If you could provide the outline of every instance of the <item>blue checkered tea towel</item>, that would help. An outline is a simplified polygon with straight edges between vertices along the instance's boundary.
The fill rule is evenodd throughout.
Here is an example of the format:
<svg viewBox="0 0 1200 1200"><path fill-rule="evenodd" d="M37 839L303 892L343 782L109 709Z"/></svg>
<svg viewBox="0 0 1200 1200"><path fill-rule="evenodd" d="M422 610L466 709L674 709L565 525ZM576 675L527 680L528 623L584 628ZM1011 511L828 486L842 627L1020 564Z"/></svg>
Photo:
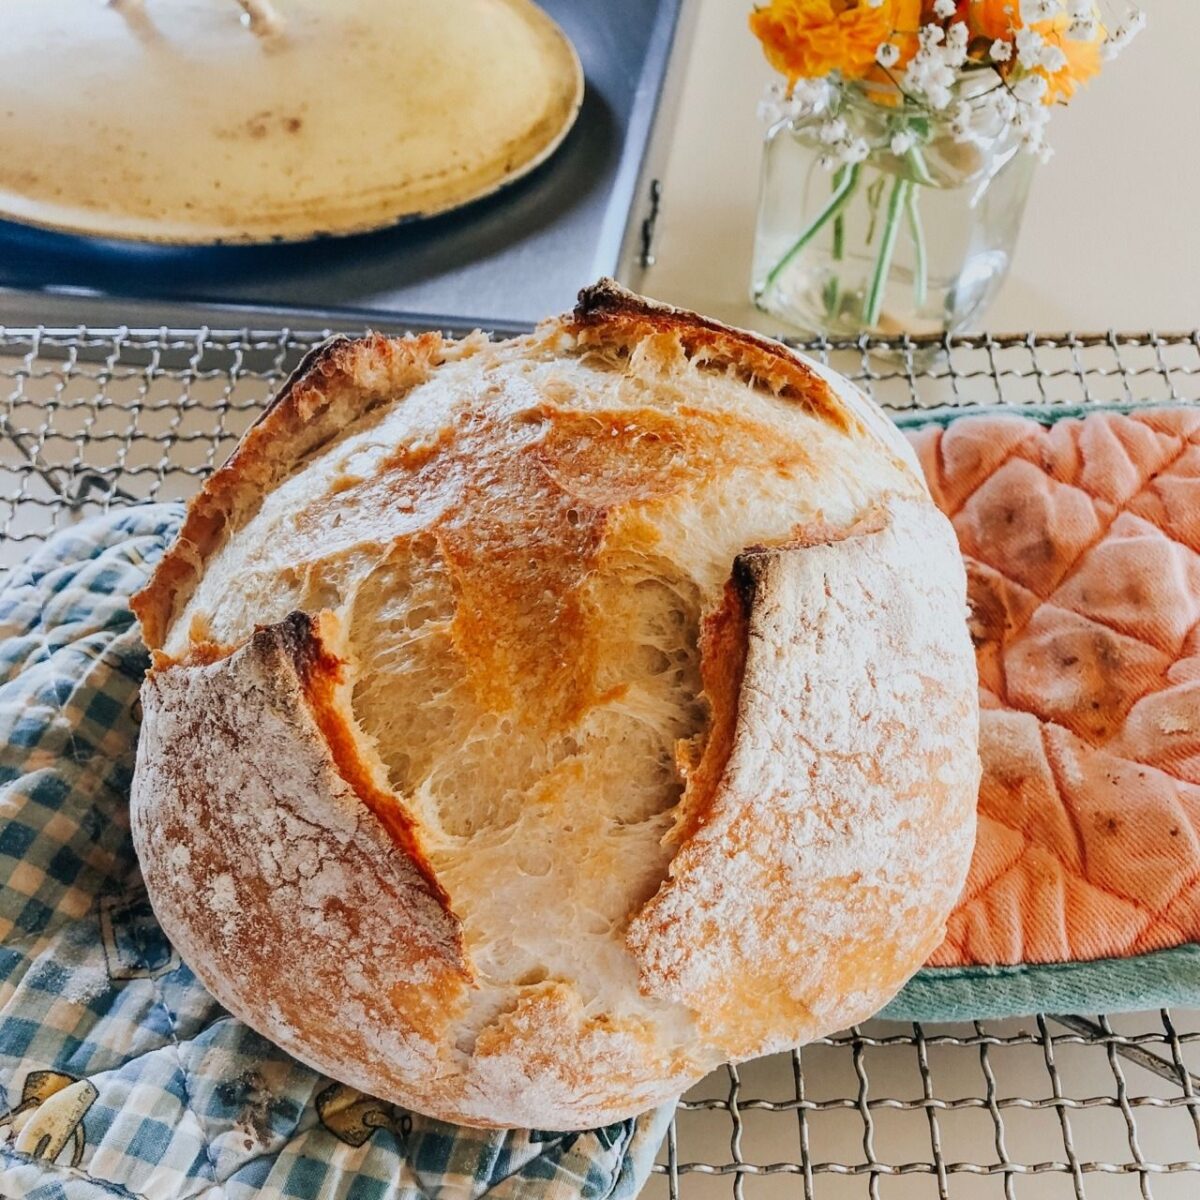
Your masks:
<svg viewBox="0 0 1200 1200"><path fill-rule="evenodd" d="M583 1133L489 1132L451 1126L367 1097L298 1063L222 1010L175 954L149 907L130 838L127 801L138 728L138 689L148 661L126 602L177 529L178 506L148 505L126 509L58 534L31 555L0 593L0 1196L7 1200L173 1200L284 1197L300 1200L456 1200L479 1197L539 1200L616 1200L639 1192L670 1117L670 1105L638 1119Z"/></svg>

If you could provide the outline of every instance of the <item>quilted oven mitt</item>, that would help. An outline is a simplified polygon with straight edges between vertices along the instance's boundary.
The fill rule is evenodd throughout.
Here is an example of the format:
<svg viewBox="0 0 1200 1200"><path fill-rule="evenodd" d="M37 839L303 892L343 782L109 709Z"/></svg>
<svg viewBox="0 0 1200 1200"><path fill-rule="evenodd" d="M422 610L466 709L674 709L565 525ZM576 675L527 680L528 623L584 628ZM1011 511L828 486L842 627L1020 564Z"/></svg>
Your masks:
<svg viewBox="0 0 1200 1200"><path fill-rule="evenodd" d="M1200 410L1164 406L1129 413L1072 411L1039 418L980 415L927 425L910 432L936 501L954 522L967 566L974 636L981 679L981 785L977 847L965 891L932 962L886 1012L893 1016L958 1019L1031 1013L1115 1011L1200 1002L1200 421Z"/></svg>
<svg viewBox="0 0 1200 1200"><path fill-rule="evenodd" d="M180 960L158 926L147 901L129 835L127 801L138 728L137 692L148 662L126 603L177 529L178 506L133 507L60 533L30 558L0 593L0 1198L148 1200L238 1200L259 1195L316 1200L507 1198L616 1200L639 1191L670 1119L671 1107L591 1132L481 1131L450 1126L364 1096L299 1064L223 1011Z"/></svg>

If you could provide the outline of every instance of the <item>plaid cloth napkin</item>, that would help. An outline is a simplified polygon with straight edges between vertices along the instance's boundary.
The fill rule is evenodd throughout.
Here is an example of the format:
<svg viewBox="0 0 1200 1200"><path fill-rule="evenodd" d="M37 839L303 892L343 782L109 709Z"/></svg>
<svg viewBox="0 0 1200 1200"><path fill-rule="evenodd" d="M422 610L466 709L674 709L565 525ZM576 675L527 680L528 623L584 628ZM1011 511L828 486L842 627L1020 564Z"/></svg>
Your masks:
<svg viewBox="0 0 1200 1200"><path fill-rule="evenodd" d="M149 505L122 510L59 534L34 553L0 593L0 1196L7 1200L120 1198L124 1200L239 1200L259 1196L320 1200L456 1200L483 1196L532 1200L617 1200L635 1195L645 1180L673 1107L590 1132L482 1131L446 1125L363 1095L294 1061L220 1008L184 965L159 927L147 900L128 830L127 798L138 728L137 692L148 662L126 603L179 525L179 506Z"/></svg>

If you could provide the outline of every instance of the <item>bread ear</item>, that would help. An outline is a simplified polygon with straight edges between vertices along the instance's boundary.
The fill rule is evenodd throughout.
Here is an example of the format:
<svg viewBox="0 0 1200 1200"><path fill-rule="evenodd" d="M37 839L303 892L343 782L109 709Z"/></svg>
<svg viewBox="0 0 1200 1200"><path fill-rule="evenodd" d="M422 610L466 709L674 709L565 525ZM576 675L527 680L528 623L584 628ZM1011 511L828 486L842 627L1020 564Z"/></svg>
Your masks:
<svg viewBox="0 0 1200 1200"><path fill-rule="evenodd" d="M736 562L733 576L746 609L746 651L732 747L707 811L691 814L692 833L674 856L666 883L633 920L628 935L646 993L692 1005L702 1030L735 1059L784 1048L878 1010L936 945L968 867L978 775L976 691L963 615L964 580L949 524L930 504L892 498L874 521L841 539L749 551ZM926 879L921 868L932 860L955 867Z"/></svg>
<svg viewBox="0 0 1200 1200"><path fill-rule="evenodd" d="M339 334L309 352L252 425L226 463L211 476L190 503L177 538L159 562L149 583L130 601L149 649L162 648L173 620L191 596L211 554L256 511L263 499L307 456L385 401L394 401L424 380L445 357L448 345L439 333L427 333L416 337L390 338L378 334L355 340ZM457 354L478 344L467 338L454 346Z"/></svg>
<svg viewBox="0 0 1200 1200"><path fill-rule="evenodd" d="M260 629L243 646L215 662L161 667L150 674L142 692L145 717L131 796L131 829L156 913L168 936L217 999L304 1061L316 1028L342 1055L343 1078L374 1091L389 1073L411 1082L434 1075L437 1042L469 985L459 926L393 795L372 794L373 776L352 731L330 705L339 662L315 619L296 613L281 625Z"/></svg>

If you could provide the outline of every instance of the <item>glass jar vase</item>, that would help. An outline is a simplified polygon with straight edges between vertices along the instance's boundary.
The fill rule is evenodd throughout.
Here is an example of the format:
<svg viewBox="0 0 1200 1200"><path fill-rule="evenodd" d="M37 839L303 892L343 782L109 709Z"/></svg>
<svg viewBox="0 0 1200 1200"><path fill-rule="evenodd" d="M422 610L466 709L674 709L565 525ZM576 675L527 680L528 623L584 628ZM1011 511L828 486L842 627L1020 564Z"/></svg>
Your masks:
<svg viewBox="0 0 1200 1200"><path fill-rule="evenodd" d="M832 107L809 117L784 117L766 132L751 290L755 304L796 331L840 336L954 332L976 321L995 296L1009 269L1036 159L1024 151L1014 125L985 110L972 122L909 112L897 92L854 87L835 92ZM858 148L848 156L829 144L834 134Z"/></svg>

